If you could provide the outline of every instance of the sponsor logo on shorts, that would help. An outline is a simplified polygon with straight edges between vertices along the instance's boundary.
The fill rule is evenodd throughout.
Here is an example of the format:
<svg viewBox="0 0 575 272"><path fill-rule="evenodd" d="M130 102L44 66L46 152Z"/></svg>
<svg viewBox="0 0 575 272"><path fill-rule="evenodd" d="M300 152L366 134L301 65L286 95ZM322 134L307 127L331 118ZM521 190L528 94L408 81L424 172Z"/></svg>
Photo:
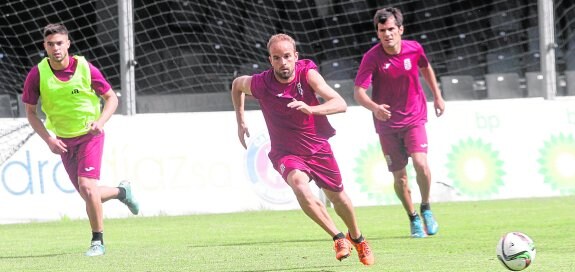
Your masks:
<svg viewBox="0 0 575 272"><path fill-rule="evenodd" d="M86 167L84 170L87 172L89 172L95 169L96 168L89 166L91 167Z"/></svg>
<svg viewBox="0 0 575 272"><path fill-rule="evenodd" d="M282 177L274 168L268 157L271 146L268 134L263 134L253 137L252 141L248 143L246 158L246 167L247 173L252 184L252 187L258 196L268 202L275 204L286 204L295 201L295 198L291 189L283 179ZM280 165L280 171L285 171L285 165Z"/></svg>

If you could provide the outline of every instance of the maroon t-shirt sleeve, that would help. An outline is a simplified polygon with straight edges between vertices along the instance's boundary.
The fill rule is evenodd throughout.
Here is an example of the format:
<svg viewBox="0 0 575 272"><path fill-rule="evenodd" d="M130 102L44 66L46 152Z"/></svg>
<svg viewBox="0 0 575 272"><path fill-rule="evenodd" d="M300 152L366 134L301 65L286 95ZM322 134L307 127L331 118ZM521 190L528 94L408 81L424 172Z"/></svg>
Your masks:
<svg viewBox="0 0 575 272"><path fill-rule="evenodd" d="M357 72L356 77L354 81L354 85L366 89L368 89L371 84L372 80L372 76L377 66L376 58L377 58L376 54L373 50L369 50L363 57Z"/></svg>
<svg viewBox="0 0 575 272"><path fill-rule="evenodd" d="M39 70L36 64L29 72L24 83L23 90L22 98L22 102L28 104L32 105L36 105L38 102L40 94L39 91Z"/></svg>
<svg viewBox="0 0 575 272"><path fill-rule="evenodd" d="M265 86L263 73L259 73L261 74L256 74L252 75L251 83L250 86L250 90L254 98L259 99L261 98L261 93L263 90L262 86Z"/></svg>
<svg viewBox="0 0 575 272"><path fill-rule="evenodd" d="M97 94L102 95L104 94L111 89L111 86L104 77L100 70L94 66L90 63L89 64L91 76L91 86L92 88Z"/></svg>
<svg viewBox="0 0 575 272"><path fill-rule="evenodd" d="M418 65L420 68L424 68L428 66L429 64L428 58L427 58L423 48L421 45L421 44L418 43L417 51L419 52L420 57L418 61Z"/></svg>

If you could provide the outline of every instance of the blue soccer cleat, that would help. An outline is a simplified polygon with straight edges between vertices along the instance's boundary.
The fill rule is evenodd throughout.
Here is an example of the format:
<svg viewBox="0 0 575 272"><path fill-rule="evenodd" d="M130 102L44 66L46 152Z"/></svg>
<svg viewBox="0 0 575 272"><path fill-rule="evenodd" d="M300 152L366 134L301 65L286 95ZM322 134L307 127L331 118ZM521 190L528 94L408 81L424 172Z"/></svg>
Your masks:
<svg viewBox="0 0 575 272"><path fill-rule="evenodd" d="M438 224L436 220L434 219L433 214L431 210L426 210L422 212L423 222L424 220L425 229L428 235L434 235L437 233L439 225Z"/></svg>
<svg viewBox="0 0 575 272"><path fill-rule="evenodd" d="M414 220L410 222L411 236L413 238L422 238L426 237L426 234L423 228L423 225L419 215L417 215Z"/></svg>
<svg viewBox="0 0 575 272"><path fill-rule="evenodd" d="M139 212L139 205L137 201L135 200L131 190L131 186L129 182L127 181L123 181L117 186L124 189L125 189L126 194L124 199L120 200L123 203L128 207L132 214L137 215Z"/></svg>
<svg viewBox="0 0 575 272"><path fill-rule="evenodd" d="M105 248L101 241L92 241L90 247L86 253L85 252L85 256L91 257L104 255L105 253Z"/></svg>

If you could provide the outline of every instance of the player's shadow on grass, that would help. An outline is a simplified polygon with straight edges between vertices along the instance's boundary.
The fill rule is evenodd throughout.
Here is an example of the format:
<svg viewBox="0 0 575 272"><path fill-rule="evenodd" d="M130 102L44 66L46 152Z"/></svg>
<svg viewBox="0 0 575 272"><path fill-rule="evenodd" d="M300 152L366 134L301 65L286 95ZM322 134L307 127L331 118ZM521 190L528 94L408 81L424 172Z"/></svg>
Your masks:
<svg viewBox="0 0 575 272"><path fill-rule="evenodd" d="M277 244L288 243L300 243L321 242L325 242L327 239L301 239L299 240L292 240L274 241L276 242L268 241L264 241L250 242L238 243L220 244L198 245L190 246L191 248L218 247L248 246L259 245ZM333 270L335 265L315 266L307 266L304 268L300 267L286 268L279 270L277 268L273 269L242 270L235 270L229 272L273 272L289 271L308 272L332 272L341 271L342 264L337 263L338 270ZM377 237L375 238L370 238L368 241L384 240L384 238ZM349 262L348 266L354 266L357 264Z"/></svg>
<svg viewBox="0 0 575 272"><path fill-rule="evenodd" d="M219 247L242 246L260 245L273 244L296 243L322 242L328 241L325 239L302 239L300 240L294 240L272 241L261 241L253 242L235 243L219 244L215 244L197 245L189 246L190 248ZM370 241L383 240L383 238L370 238L369 237L368 242Z"/></svg>
<svg viewBox="0 0 575 272"><path fill-rule="evenodd" d="M60 256L69 255L68 253L57 253L53 254L47 254L35 255L17 256L0 256L0 259L18 259L37 258L44 258Z"/></svg>
<svg viewBox="0 0 575 272"><path fill-rule="evenodd" d="M236 243L216 244L196 245L190 246L191 248L214 247L220 247L237 246L241 246L262 245L268 244L289 243L300 243L317 242L321 242L326 240L324 239L309 239L305 240L301 239L303 240L294 240L272 241L256 241L252 242Z"/></svg>
<svg viewBox="0 0 575 272"><path fill-rule="evenodd" d="M312 267L306 267L303 271L301 267L294 268L280 269L282 270L274 269L253 270L244 270L232 271L235 272L275 272L288 271L309 272L336 272L336 270L330 270L333 269L333 266L316 266Z"/></svg>

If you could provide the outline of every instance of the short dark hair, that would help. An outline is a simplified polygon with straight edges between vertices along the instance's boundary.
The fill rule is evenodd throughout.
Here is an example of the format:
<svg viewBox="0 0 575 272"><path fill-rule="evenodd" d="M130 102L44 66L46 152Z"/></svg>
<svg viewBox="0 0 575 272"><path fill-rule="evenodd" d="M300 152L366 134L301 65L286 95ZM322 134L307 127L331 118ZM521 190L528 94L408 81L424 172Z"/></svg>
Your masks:
<svg viewBox="0 0 575 272"><path fill-rule="evenodd" d="M377 31L378 25L379 23L384 24L389 18L394 17L396 22L396 26L401 27L403 24L403 16L401 12L398 8L388 7L387 8L383 8L376 11L374 18L374 26Z"/></svg>
<svg viewBox="0 0 575 272"><path fill-rule="evenodd" d="M66 27L62 24L49 24L44 27L43 34L44 38L45 38L50 35L55 34L63 34L68 35L68 31Z"/></svg>

